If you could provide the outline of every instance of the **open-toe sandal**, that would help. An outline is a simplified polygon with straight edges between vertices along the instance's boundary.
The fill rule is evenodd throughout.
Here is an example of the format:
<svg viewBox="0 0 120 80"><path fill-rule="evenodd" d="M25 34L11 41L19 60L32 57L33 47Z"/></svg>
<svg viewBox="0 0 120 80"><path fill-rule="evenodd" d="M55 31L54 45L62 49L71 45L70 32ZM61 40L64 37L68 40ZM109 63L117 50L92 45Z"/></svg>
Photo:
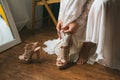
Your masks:
<svg viewBox="0 0 120 80"><path fill-rule="evenodd" d="M20 61L21 62L26 63L30 63L32 61L32 57L35 53L39 62L39 59L40 47L38 42L35 42L33 43L26 44L24 48L25 48L25 50L23 54L18 57Z"/></svg>
<svg viewBox="0 0 120 80"><path fill-rule="evenodd" d="M69 49L67 47L65 48L61 48L61 52L58 56L57 61L56 59L56 64L59 69L63 69L67 67L68 66L68 62L69 58L68 60L69 53Z"/></svg>

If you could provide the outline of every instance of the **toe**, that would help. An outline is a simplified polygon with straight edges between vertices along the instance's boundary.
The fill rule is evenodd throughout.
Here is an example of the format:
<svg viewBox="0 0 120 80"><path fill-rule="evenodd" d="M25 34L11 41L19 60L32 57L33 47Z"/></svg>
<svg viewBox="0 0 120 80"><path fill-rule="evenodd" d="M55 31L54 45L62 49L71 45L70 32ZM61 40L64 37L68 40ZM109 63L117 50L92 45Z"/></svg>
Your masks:
<svg viewBox="0 0 120 80"><path fill-rule="evenodd" d="M78 59L80 60L76 63L78 64L82 64L86 63L86 60L84 59Z"/></svg>

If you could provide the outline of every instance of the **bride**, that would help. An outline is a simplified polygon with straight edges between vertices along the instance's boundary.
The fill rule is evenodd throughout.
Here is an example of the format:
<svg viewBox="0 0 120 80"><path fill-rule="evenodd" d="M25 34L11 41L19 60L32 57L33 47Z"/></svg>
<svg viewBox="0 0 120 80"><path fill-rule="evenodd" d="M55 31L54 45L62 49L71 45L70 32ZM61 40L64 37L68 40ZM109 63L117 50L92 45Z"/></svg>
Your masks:
<svg viewBox="0 0 120 80"><path fill-rule="evenodd" d="M61 23L59 24L63 24L61 26L57 26L59 27L57 31L59 32L60 30L60 36L61 34L61 29L63 29L62 31L67 33L74 32L76 33L70 35L72 35L72 45L69 52L69 56L70 60L74 62L78 61L78 63L82 64L86 62L92 64L95 62L97 62L105 66L110 67L116 69L120 69L120 62L119 64L120 58L120 49L119 51L120 45L120 37L118 36L120 33L120 11L120 0L94 0L89 12L87 23L85 40L83 41L81 34L81 32L86 28L79 25L79 24L81 21L78 16L80 16L82 4L80 4L86 1L86 0L61 0L61 5L59 15ZM44 49L44 50L49 53L56 53L58 56L57 63L63 65L66 61L63 54L62 53L62 58L59 58L59 54L61 54L60 49L61 48L59 44L61 41L61 43L65 41L61 40L57 39L58 40L48 41L44 43L48 46ZM93 55L90 55L90 54L92 47L95 43L96 47L96 50ZM77 22L79 26L79 27L75 25L69 25L72 21L76 23ZM81 51L80 52L80 42L84 42L83 47L81 47L85 49L81 49ZM67 40L68 39L64 39L65 37L65 36L61 37L65 40ZM76 4L73 3L77 2L76 3ZM81 1L81 3L79 2ZM59 21L57 22L59 23ZM64 25L64 29L63 27ZM74 30L76 31L73 31Z"/></svg>

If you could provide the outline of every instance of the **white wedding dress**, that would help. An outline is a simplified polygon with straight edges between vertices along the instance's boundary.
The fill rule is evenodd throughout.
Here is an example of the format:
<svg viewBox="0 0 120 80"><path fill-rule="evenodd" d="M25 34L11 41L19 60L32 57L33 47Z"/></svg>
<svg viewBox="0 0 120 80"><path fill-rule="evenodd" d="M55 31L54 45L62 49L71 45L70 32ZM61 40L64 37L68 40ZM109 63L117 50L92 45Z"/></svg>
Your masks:
<svg viewBox="0 0 120 80"><path fill-rule="evenodd" d="M120 0L94 0L94 1L90 9L88 17L87 26L88 27L84 27L80 26L80 27L74 35L72 35L73 44L70 50L70 57L71 61L75 62L78 58L79 52L81 47L81 43L79 43L84 41L88 42L92 42L97 44L97 48L95 54L91 56L90 57L88 61L89 64L94 64L92 63L97 62L105 66L110 67L116 69L120 69L120 49L120 36L119 38L120 30L120 9ZM77 22L78 22L80 14L81 14L83 5L86 0L61 0L61 4L59 17L60 21L62 18L64 25L68 24L72 21L77 20ZM59 53L59 47L58 43L62 42L61 41L60 39L54 39L56 40L51 40L47 41L44 43L47 47L43 49L46 51L46 52L54 54L55 53ZM84 35L85 33L86 31L86 36ZM73 3L76 2L76 4ZM86 37L85 39L83 38Z"/></svg>
<svg viewBox="0 0 120 80"><path fill-rule="evenodd" d="M70 23L75 20L77 20L77 21L79 25L79 17L83 10L83 7L87 0L61 0L60 6L60 10L58 20L61 20L63 23L63 25L66 25ZM79 56L79 52L82 44L80 43L85 40L85 27L79 27L79 28L76 33L71 36L72 38L72 43L73 45L71 46L69 56L70 54L70 61L72 62L76 62ZM64 43L65 43L63 39L56 39L52 40L49 40L43 43L48 47L43 48L45 52L49 53L50 54L56 54L58 55L60 51L61 44ZM62 34L66 35L68 34L63 33Z"/></svg>
<svg viewBox="0 0 120 80"><path fill-rule="evenodd" d="M92 42L97 44L97 48L96 53L92 56L90 58L88 62L91 63L97 62L102 64L102 65L116 69L119 69L120 71L120 48L119 50L120 46L120 36L119 38L120 30L120 21L119 23L120 19L120 0L95 0L94 3L93 3L89 13L88 18L86 34L86 41ZM98 55L97 56L97 57L94 56Z"/></svg>
<svg viewBox="0 0 120 80"><path fill-rule="evenodd" d="M14 39L11 31L9 27L4 20L0 17L0 46L13 40Z"/></svg>

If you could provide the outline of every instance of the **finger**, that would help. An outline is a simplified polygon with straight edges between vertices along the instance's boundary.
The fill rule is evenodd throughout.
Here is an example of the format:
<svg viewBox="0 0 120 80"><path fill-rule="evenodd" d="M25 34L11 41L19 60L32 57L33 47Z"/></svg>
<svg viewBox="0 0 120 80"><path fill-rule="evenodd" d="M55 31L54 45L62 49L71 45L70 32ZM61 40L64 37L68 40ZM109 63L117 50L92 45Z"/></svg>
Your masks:
<svg viewBox="0 0 120 80"><path fill-rule="evenodd" d="M68 25L65 25L61 27L62 30L66 30L70 28L69 27Z"/></svg>
<svg viewBox="0 0 120 80"><path fill-rule="evenodd" d="M60 30L62 25L62 22L58 22L57 27L58 30Z"/></svg>
<svg viewBox="0 0 120 80"><path fill-rule="evenodd" d="M61 36L59 32L57 33L59 38L61 39Z"/></svg>
<svg viewBox="0 0 120 80"><path fill-rule="evenodd" d="M58 37L61 38L60 32L61 28L60 30L60 25L58 23L57 29L56 27L57 31Z"/></svg>
<svg viewBox="0 0 120 80"><path fill-rule="evenodd" d="M72 31L68 30L64 30L64 33L72 33Z"/></svg>
<svg viewBox="0 0 120 80"><path fill-rule="evenodd" d="M73 34L74 32L74 31L72 27L69 27L69 29L63 31L66 33L70 33Z"/></svg>
<svg viewBox="0 0 120 80"><path fill-rule="evenodd" d="M58 33L59 32L60 32L61 27L60 29L61 25L58 23L56 28Z"/></svg>

